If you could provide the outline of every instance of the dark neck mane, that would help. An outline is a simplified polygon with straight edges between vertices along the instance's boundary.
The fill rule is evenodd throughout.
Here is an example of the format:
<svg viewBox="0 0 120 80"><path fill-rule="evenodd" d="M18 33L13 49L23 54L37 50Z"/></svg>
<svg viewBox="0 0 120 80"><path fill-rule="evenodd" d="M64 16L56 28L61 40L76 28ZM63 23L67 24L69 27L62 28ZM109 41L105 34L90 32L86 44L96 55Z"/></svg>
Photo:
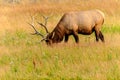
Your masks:
<svg viewBox="0 0 120 80"><path fill-rule="evenodd" d="M64 36L65 32L62 26L57 25L57 27L53 30L52 35L53 33L53 38L52 39L53 43L57 43L62 41Z"/></svg>

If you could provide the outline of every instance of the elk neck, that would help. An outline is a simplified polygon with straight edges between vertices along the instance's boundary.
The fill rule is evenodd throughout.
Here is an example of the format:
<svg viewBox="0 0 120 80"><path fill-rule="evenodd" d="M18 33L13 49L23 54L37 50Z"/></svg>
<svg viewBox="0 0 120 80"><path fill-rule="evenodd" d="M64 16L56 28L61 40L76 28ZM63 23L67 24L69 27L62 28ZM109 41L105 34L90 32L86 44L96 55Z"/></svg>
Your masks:
<svg viewBox="0 0 120 80"><path fill-rule="evenodd" d="M55 43L61 42L62 41L65 34L65 30L64 27L60 26L60 24L58 24L52 32L52 37L53 35L52 40L52 42Z"/></svg>

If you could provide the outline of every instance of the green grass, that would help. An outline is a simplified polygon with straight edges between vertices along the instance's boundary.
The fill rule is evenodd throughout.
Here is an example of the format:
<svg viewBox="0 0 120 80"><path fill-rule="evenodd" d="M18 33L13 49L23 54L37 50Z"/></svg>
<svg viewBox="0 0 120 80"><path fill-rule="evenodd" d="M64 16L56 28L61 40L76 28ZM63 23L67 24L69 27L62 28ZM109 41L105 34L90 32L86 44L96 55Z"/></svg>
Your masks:
<svg viewBox="0 0 120 80"><path fill-rule="evenodd" d="M118 24L113 24L109 25L111 24L107 25L109 24L104 24L102 28L102 31L105 33L111 33L115 34L116 33L120 33L120 25Z"/></svg>

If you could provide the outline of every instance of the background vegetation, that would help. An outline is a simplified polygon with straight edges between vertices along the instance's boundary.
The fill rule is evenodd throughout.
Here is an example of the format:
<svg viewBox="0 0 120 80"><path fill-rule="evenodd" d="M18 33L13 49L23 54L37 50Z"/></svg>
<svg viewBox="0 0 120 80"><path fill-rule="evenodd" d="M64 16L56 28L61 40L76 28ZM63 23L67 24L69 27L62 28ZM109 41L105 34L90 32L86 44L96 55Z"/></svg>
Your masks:
<svg viewBox="0 0 120 80"><path fill-rule="evenodd" d="M51 80L86 80L119 80L120 78L120 23L120 1L118 0L0 0L0 79L3 80L38 80L46 79ZM44 43L40 43L41 38L38 36L34 36L30 34L34 32L32 28L27 24L27 22L31 22L31 20L30 16L35 16L36 20L37 21L44 22L44 21L41 15L50 16L49 20L48 21L48 27L49 31L52 31L63 14L67 12L72 11L90 10L91 9L98 9L102 10L105 14L105 22L103 26L102 31L105 37L105 44L101 43L102 42L96 43L95 40L94 34L93 34L89 36L79 35L80 41L79 45L76 45L74 40L72 36L70 38L68 43L66 44L63 42L59 44L51 46L52 47L48 46ZM39 26L39 25L35 23L37 29L44 34L46 34L45 33L44 29Z"/></svg>

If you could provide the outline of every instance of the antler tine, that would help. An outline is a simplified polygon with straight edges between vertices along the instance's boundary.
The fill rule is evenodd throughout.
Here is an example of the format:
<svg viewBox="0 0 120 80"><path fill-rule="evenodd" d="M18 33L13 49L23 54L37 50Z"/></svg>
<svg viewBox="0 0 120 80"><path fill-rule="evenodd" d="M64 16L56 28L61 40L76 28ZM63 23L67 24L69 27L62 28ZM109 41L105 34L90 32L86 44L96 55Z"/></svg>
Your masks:
<svg viewBox="0 0 120 80"><path fill-rule="evenodd" d="M44 37L41 33L38 32L34 26L34 16L31 16L32 22L32 24L28 23L34 30L36 32L31 35L35 35L36 34L41 36Z"/></svg>
<svg viewBox="0 0 120 80"><path fill-rule="evenodd" d="M39 22L37 22L38 24L44 27L47 33L49 33L49 32L46 26L43 24Z"/></svg>
<svg viewBox="0 0 120 80"><path fill-rule="evenodd" d="M36 32L31 34L34 35L36 34L41 36L44 37L41 33L38 32L32 24L28 23L34 30Z"/></svg>
<svg viewBox="0 0 120 80"><path fill-rule="evenodd" d="M47 22L49 18L50 17L47 17L43 15L40 15L44 18L45 22L44 24L43 24L39 22L37 22L38 24L44 27L47 33L49 33L49 32L46 26L47 26Z"/></svg>
<svg viewBox="0 0 120 80"><path fill-rule="evenodd" d="M48 17L43 16L43 17L45 20L45 27L47 24L47 20L50 18Z"/></svg>

